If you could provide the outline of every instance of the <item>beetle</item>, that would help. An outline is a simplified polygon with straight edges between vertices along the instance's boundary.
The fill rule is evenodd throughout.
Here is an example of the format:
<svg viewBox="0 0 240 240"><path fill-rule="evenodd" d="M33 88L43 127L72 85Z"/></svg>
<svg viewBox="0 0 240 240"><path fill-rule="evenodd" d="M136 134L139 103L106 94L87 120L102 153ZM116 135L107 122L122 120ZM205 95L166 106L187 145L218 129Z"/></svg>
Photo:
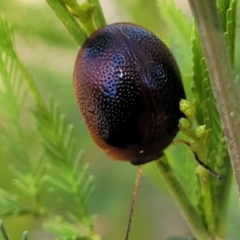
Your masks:
<svg viewBox="0 0 240 240"><path fill-rule="evenodd" d="M74 68L74 90L78 105L90 133L96 144L106 152L113 159L128 161L135 165L143 164L156 159L162 155L164 149L168 147L178 132L178 123L180 118L185 116L179 109L179 103L180 99L185 99L185 94L179 69L173 56L164 43L151 32L144 28L130 23L115 23L101 28L94 32L84 43L78 53Z"/></svg>

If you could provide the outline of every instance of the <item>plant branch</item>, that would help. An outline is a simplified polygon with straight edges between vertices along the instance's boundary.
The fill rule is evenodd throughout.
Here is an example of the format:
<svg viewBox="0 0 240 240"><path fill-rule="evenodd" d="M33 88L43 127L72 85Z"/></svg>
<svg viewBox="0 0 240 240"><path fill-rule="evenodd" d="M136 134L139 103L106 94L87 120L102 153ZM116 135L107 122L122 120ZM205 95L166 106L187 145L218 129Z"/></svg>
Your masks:
<svg viewBox="0 0 240 240"><path fill-rule="evenodd" d="M99 0L88 0L88 2L94 6L93 17L95 21L95 24L97 29L106 25L105 17L104 16L101 6L99 2Z"/></svg>
<svg viewBox="0 0 240 240"><path fill-rule="evenodd" d="M230 61L227 50L227 46L225 41L218 14L215 1L203 0L188 0L198 27L200 38L210 77L212 87L217 104L218 109L222 123L225 136L231 161L238 187L239 202L240 200L240 134L239 136L240 128L240 106L236 86L234 82Z"/></svg>
<svg viewBox="0 0 240 240"><path fill-rule="evenodd" d="M203 201L202 204L204 214L207 228L209 233L213 236L217 234L215 228L214 209L213 211L212 195L211 188L209 179L209 175L208 171L205 171L207 170L201 167L203 166L198 166L197 171L196 171L199 175L201 187L201 192ZM198 169L200 168L201 170Z"/></svg>
<svg viewBox="0 0 240 240"><path fill-rule="evenodd" d="M79 46L80 46L83 44L87 37L86 33L77 22L65 5L58 0L46 0L49 5L53 10L64 25L67 29L71 36L72 36Z"/></svg>
<svg viewBox="0 0 240 240"><path fill-rule="evenodd" d="M211 238L205 227L201 221L197 213L192 205L188 199L182 187L174 175L170 166L167 161L165 157L164 156L157 160L156 166L159 171L171 194L172 194L180 208L183 211L188 224L192 231L195 237L199 240L210 240Z"/></svg>
<svg viewBox="0 0 240 240"><path fill-rule="evenodd" d="M79 19L81 23L87 32L88 35L92 35L90 34L93 33L95 29L94 23L92 17L93 12L95 8L95 6L88 3L89 2L84 2L80 5L77 0L58 0L60 1L67 6L70 10L72 15Z"/></svg>

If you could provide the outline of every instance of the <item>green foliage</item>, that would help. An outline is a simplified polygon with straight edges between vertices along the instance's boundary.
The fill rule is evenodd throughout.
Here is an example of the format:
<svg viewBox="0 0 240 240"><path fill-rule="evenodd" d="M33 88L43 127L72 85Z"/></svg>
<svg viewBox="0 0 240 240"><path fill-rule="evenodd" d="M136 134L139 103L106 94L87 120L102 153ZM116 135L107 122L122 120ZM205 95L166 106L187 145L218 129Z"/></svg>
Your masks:
<svg viewBox="0 0 240 240"><path fill-rule="evenodd" d="M32 78L19 59L14 49L12 33L11 29L5 19L1 17L0 22L0 74L3 85L0 92L0 102L5 118L2 134L2 142L10 157L11 161L9 169L14 176L12 180L14 194L3 189L0 189L0 217L25 214L50 219L46 224L48 230L52 230L56 234L60 234L61 239L98 239L93 230L92 216L88 212L86 203L92 190L92 184L93 178L87 174L88 166L81 163L82 155L82 151L77 151L74 139L72 135L73 127L66 124L64 115L61 114L58 106L50 98L49 105L45 105ZM26 139L22 115L26 110L26 97L31 98L28 93L32 93L35 101L35 105L32 116L36 124L38 137L40 140L40 146L37 141L33 144L37 151L33 152L29 149L25 143ZM58 198L65 209L65 213L55 213L44 201L44 196L48 195L49 188L61 194ZM68 227L62 228L60 232L55 226L58 219L53 216L62 214L63 221L68 222ZM69 203L66 209L64 201ZM26 233L23 239L27 239ZM82 230L79 230L80 225Z"/></svg>
<svg viewBox="0 0 240 240"><path fill-rule="evenodd" d="M60 19L69 32L73 37L76 42L80 45L83 43L87 36L85 30L78 25L77 22L70 13L67 8L64 4L57 0L48 0L48 5L55 9L56 14Z"/></svg>
<svg viewBox="0 0 240 240"><path fill-rule="evenodd" d="M193 25L193 21L192 21L186 17L181 10L176 7L175 3L171 0L167 1L163 1L159 0L157 2L160 12L162 18L167 25L168 29L172 32L172 34L174 37L174 41L176 42L178 51L182 56L186 63L188 68L190 68L192 62L191 59L191 48L188 46L191 46L192 30ZM191 73L189 72L184 75L188 75Z"/></svg>
<svg viewBox="0 0 240 240"><path fill-rule="evenodd" d="M174 236L170 236L165 239L167 240L195 240L195 238L188 237Z"/></svg>
<svg viewBox="0 0 240 240"><path fill-rule="evenodd" d="M123 15L121 13L121 9L125 17L124 20L126 22L130 21L139 25L145 27L153 32L158 35L161 35L161 30L163 26L161 19L160 19L158 10L156 7L156 1L154 0L147 0L149 1L141 0L134 1L124 0L116 0L116 1L120 6L119 8L118 6L119 16Z"/></svg>
<svg viewBox="0 0 240 240"><path fill-rule="evenodd" d="M1 219L0 220L0 231L3 238L3 240L9 240L9 238L7 234L6 230ZM22 240L28 240L28 232L26 231L25 230L22 234Z"/></svg>
<svg viewBox="0 0 240 240"><path fill-rule="evenodd" d="M85 40L87 35L89 36L95 30L105 25L106 24L102 10L98 0L87 0L80 5L76 0L61 0L63 1L55 0L47 0L50 7L54 10L56 14L62 22L69 32L80 46L82 45ZM80 24L77 23L76 19L78 19ZM75 17L74 19L73 14Z"/></svg>
<svg viewBox="0 0 240 240"><path fill-rule="evenodd" d="M235 34L236 28L235 30L236 20L236 16L237 0L231 0L233 1L227 0L218 0L217 2L219 9L220 17L224 34L225 34L227 42L229 53L231 60L233 61L234 50L235 40Z"/></svg>
<svg viewBox="0 0 240 240"><path fill-rule="evenodd" d="M16 53L14 47L13 34L6 19L0 17L0 77L1 81L0 96L0 101L2 120L0 127L1 143L8 156L10 178L9 189L0 189L0 217L14 216L30 216L43 220L44 229L54 234L57 240L66 240L70 239L83 240L100 240L100 236L95 233L94 226L94 216L90 213L88 204L93 187L93 177L88 174L89 164L83 164L83 151L78 149L72 124L67 124L65 116L61 113L59 105L55 103L51 96L46 104L32 77ZM187 139L191 144L191 148L201 161L223 177L224 184L211 176L203 169L194 162L194 154L185 147L173 146L167 149L164 156L156 162L156 166L173 196L183 212L194 235L198 239L225 239L225 232L227 209L232 172L221 123L212 91L208 72L195 23L182 13L176 6L173 0L158 0L157 4L162 18L167 26L166 37L177 49L177 59L185 60L179 63L188 98L191 102L189 108L182 110L188 118L180 120L180 126L182 133L177 137ZM81 4L74 0L46 0L78 45L82 45L88 35L97 29L106 24L101 7L98 0L87 0ZM237 0L217 0L223 31L227 41L229 54L234 69L236 10ZM126 3L129 9L133 9L133 18L138 19L140 11L144 8L145 1L140 1L141 4L134 3ZM4 240L9 239L1 221L0 228ZM26 123L35 129L30 133L26 132ZM190 239L185 237L171 236L166 239ZM157 11L157 8L152 4L145 7ZM48 196L55 200L53 204L48 204ZM27 240L27 231L22 234L22 240ZM149 17L148 22L153 22L153 18ZM29 100L34 103L29 105Z"/></svg>
<svg viewBox="0 0 240 240"><path fill-rule="evenodd" d="M196 141L192 138L192 134L188 134L193 140L192 146L199 158L218 173L222 175L224 180L224 184L213 178L208 178L207 183L205 176L203 181L200 175L200 185L196 184L195 198L190 196L189 198L199 211L199 216L207 227L210 235L215 235L224 236L224 223L226 220L227 205L232 174L230 161L218 112L216 108L216 103L212 91L207 68L202 50L200 41L197 30L193 22L191 23L176 7L172 0L166 1L158 1L159 8L164 20L166 21L167 25L173 36L179 52L188 64L188 69L186 66L183 76L184 79L188 78L189 73L191 73L192 79L192 88L194 103L196 107L196 112L195 119L191 120L192 131L196 131L196 126L203 123L208 131L207 143L200 141L198 146L193 146ZM220 11L223 27L223 31L226 37L230 56L233 61L234 57L234 46L236 6L236 1L218 1L219 6L221 6ZM170 157L176 159L174 155ZM191 60L188 59L191 55Z"/></svg>

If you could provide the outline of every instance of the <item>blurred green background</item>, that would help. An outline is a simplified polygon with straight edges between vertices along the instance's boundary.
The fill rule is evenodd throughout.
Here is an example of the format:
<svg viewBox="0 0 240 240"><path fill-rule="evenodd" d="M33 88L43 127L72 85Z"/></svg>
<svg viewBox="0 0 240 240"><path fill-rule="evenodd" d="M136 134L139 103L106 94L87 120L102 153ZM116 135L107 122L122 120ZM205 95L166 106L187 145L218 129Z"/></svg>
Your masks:
<svg viewBox="0 0 240 240"><path fill-rule="evenodd" d="M89 201L89 208L92 213L97 215L95 222L96 231L106 240L123 239L125 234L132 191L137 169L129 163L113 161L95 146L86 129L76 104L73 93L72 78L73 67L78 50L78 46L44 0L0 0L0 13L5 15L14 28L16 48L20 57L35 79L43 97L47 100L50 94L59 103L61 110L66 116L67 123L72 123L76 126L74 133L78 143L79 149L85 149L84 161L91 163L89 173L95 176L95 184L96 188ZM130 239L147 240L145 239L159 240L169 235L177 235L192 236L190 231L178 208L169 194L157 172L152 162L144 166L144 172L141 180L133 217ZM154 0L100 0L108 24L115 22L134 22L151 30L170 43L172 42L165 34L167 30L159 14ZM28 217L12 217L3 219L11 239L20 239L21 231L29 229L29 239L47 239L50 235L42 230L42 221ZM237 230L240 221L236 190L233 186L230 202L227 231L229 240L240 239ZM10 175L8 168L8 155L1 151L0 162L0 187L11 191ZM35 136L34 122L29 113L34 106L29 97L26 112L23 117L29 140L29 148L31 148L31 139ZM186 14L190 16L189 8L186 0L177 0L177 4ZM182 73L184 74L184 64L172 43L172 50L178 61ZM238 73L240 73L240 54L237 54L236 63ZM179 164L185 167L184 156L179 156ZM51 206L55 201L50 195L47 200ZM190 83L185 81L185 88L189 89ZM174 151L183 146L174 146ZM186 156L191 153L186 147ZM240 53L239 44L236 52ZM193 161L186 164L195 164ZM238 41L240 37L238 28ZM187 96L191 96L189 90Z"/></svg>

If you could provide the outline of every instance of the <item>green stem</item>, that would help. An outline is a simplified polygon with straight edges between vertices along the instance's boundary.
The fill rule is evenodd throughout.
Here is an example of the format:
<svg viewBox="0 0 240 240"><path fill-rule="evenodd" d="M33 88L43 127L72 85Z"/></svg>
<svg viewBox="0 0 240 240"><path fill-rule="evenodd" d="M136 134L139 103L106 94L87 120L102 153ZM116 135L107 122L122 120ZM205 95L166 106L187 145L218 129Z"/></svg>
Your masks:
<svg viewBox="0 0 240 240"><path fill-rule="evenodd" d="M213 192L211 187L211 183L209 179L209 173L206 169L201 166L197 166L197 172L199 176L201 187L202 202L202 206L205 218L206 225L209 233L210 233L213 238L216 233L216 231L213 201L213 195L212 197ZM196 139L195 143L193 144L196 144L196 152L200 160L205 163L207 162L207 146L206 144L208 135L206 131L205 132L200 139Z"/></svg>
<svg viewBox="0 0 240 240"><path fill-rule="evenodd" d="M106 25L106 23L103 12L101 6L99 2L99 0L88 0L88 2L94 6L93 16L95 23L97 29Z"/></svg>
<svg viewBox="0 0 240 240"><path fill-rule="evenodd" d="M86 30L89 36L92 32L96 31L95 30L95 27L93 21L92 16L94 9L94 5L89 4L88 2L83 2L80 6L76 0L59 0L70 8L74 16L78 18Z"/></svg>
<svg viewBox="0 0 240 240"><path fill-rule="evenodd" d="M77 22L69 11L65 5L58 0L46 0L50 7L51 7L58 17L60 19L71 35L80 47L83 44L87 37L86 33L85 32Z"/></svg>
<svg viewBox="0 0 240 240"><path fill-rule="evenodd" d="M200 181L201 187L202 198L203 200L202 205L206 223L207 228L212 237L213 236L216 234L215 226L215 222L214 213L212 202L212 193L209 178L209 174L205 169L200 166L198 166L197 171L199 174Z"/></svg>
<svg viewBox="0 0 240 240"><path fill-rule="evenodd" d="M228 205L229 198L231 186L232 178L232 170L230 164L225 168L226 173L225 171L224 183L220 182L218 184L215 189L219 189L217 193L213 195L213 200L215 211L214 216L215 214L215 218L216 230L219 236L225 236L226 226L227 209ZM229 162L229 156L227 155L228 156L223 156L223 161L228 162Z"/></svg>
<svg viewBox="0 0 240 240"><path fill-rule="evenodd" d="M156 165L158 169L170 192L172 194L180 208L184 213L186 219L195 237L199 240L208 240L212 239L209 235L204 225L201 221L197 213L187 197L182 187L174 175L172 170L165 157L163 156L158 160Z"/></svg>
<svg viewBox="0 0 240 240"><path fill-rule="evenodd" d="M220 22L215 1L203 0L189 0L189 3L196 21L199 31L200 38L208 69L211 83L215 98L216 98L217 106L223 126L223 128L234 173L237 182L239 199L240 203L240 137L239 133L240 131L240 106L237 92L237 88L233 80L231 65L227 50L227 48Z"/></svg>

